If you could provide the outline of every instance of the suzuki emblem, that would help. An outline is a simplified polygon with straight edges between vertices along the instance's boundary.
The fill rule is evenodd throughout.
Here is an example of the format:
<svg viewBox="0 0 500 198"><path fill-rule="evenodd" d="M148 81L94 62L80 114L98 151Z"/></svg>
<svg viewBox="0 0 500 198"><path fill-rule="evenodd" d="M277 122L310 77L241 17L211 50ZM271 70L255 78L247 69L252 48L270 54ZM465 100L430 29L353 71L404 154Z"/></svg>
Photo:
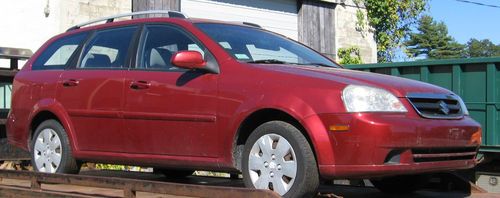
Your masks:
<svg viewBox="0 0 500 198"><path fill-rule="evenodd" d="M448 108L448 104L447 104L443 101L441 100L439 103L439 110L446 115L448 115L450 111L449 106Z"/></svg>

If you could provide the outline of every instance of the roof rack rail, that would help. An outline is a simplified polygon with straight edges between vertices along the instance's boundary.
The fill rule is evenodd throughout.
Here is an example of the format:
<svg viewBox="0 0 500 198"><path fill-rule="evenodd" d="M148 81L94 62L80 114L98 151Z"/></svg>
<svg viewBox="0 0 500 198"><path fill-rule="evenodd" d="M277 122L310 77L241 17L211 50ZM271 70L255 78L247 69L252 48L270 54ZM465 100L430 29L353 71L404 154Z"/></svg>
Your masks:
<svg viewBox="0 0 500 198"><path fill-rule="evenodd" d="M187 16L182 13L177 11L163 10L150 10L148 11L143 11L127 13L109 16L93 20L73 26L67 30L67 32L81 28L81 27L100 22L105 21L107 22L105 23L110 23L114 21L115 19L124 17L141 15L154 14L163 14L170 18L187 18Z"/></svg>
<svg viewBox="0 0 500 198"><path fill-rule="evenodd" d="M255 27L260 28L262 28L259 24L248 22L242 22L242 24Z"/></svg>

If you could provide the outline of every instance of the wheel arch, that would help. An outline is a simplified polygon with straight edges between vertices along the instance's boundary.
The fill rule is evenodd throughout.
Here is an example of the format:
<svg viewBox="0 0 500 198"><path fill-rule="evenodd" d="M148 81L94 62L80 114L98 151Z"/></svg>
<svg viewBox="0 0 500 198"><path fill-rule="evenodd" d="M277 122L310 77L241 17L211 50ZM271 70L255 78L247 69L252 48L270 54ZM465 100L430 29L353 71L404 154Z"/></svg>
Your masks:
<svg viewBox="0 0 500 198"><path fill-rule="evenodd" d="M71 147L74 153L76 151L77 146L76 144L72 126L67 113L62 106L62 105L51 99L46 100L42 100L37 104L35 105L30 117L28 124L29 124L27 142L28 140L28 148L31 152L31 141L35 132L37 126L46 120L53 119L59 122L65 130L68 136Z"/></svg>
<svg viewBox="0 0 500 198"><path fill-rule="evenodd" d="M255 111L246 116L239 126L236 133L235 137L234 137L232 153L233 157L233 165L239 170L241 170L241 162L243 150L244 145L250 135L257 127L266 122L271 121L275 121L277 120L286 122L293 125L295 127L302 133L307 140L312 149L317 162L318 160L315 148L315 146L312 141L310 134L301 121L291 114L283 110L275 108L264 108Z"/></svg>
<svg viewBox="0 0 500 198"><path fill-rule="evenodd" d="M53 113L52 112L47 110L43 110L43 111L38 112L32 119L30 123L29 130L29 137L28 139L29 141L33 139L34 134L37 127L43 122L50 119L53 119L61 123L60 119Z"/></svg>

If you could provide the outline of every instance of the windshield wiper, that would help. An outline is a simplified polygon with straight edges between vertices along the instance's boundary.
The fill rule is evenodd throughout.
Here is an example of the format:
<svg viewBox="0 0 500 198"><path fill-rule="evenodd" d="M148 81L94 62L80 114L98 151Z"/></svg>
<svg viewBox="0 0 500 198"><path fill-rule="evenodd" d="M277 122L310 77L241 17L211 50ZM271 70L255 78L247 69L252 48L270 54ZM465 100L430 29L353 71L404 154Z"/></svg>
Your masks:
<svg viewBox="0 0 500 198"><path fill-rule="evenodd" d="M309 65L323 67L330 67L330 68L334 67L338 67L339 66L325 64L323 63L299 63L296 65Z"/></svg>
<svg viewBox="0 0 500 198"><path fill-rule="evenodd" d="M275 59L263 59L261 60L247 61L247 63L266 64L290 64L287 62Z"/></svg>
<svg viewBox="0 0 500 198"><path fill-rule="evenodd" d="M325 64L323 63L295 63L287 62L275 59L260 59L262 60L247 61L247 63L265 64L282 64L299 65L309 65L321 67L338 68L339 66Z"/></svg>

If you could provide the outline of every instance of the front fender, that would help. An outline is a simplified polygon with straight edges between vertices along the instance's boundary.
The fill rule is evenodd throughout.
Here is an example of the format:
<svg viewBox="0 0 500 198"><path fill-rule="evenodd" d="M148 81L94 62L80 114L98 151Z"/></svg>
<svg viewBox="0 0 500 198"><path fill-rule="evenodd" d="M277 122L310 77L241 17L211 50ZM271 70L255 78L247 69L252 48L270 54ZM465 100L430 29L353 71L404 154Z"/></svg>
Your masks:
<svg viewBox="0 0 500 198"><path fill-rule="evenodd" d="M235 112L240 112L233 117L235 118L227 130L231 131L232 136L228 136L227 138L233 138L224 140L224 142L235 142L238 137L238 132L239 128L248 117L259 110L266 109L275 109L286 113L298 121L304 128L312 145L311 145L316 155L318 164L333 164L334 159L332 145L325 126L311 106L300 98L292 95L279 95L274 92L272 96L261 96L252 98L241 104ZM232 159L232 152L235 148L236 145L232 145L232 148L224 149L230 152L224 152L227 157L226 159Z"/></svg>

